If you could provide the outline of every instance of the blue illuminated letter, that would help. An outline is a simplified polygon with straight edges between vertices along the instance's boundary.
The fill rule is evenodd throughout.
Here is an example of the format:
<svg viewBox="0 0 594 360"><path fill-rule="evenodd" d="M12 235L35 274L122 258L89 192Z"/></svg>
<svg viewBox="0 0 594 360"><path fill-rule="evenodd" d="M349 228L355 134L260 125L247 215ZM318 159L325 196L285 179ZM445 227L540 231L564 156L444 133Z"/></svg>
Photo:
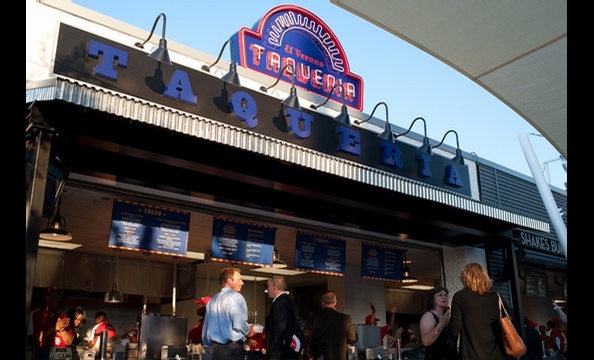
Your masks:
<svg viewBox="0 0 594 360"><path fill-rule="evenodd" d="M193 93L191 85L189 79L188 74L184 71L177 69L174 73L169 83L165 88L163 95L169 98L187 103L191 105L197 105L197 97Z"/></svg>
<svg viewBox="0 0 594 360"><path fill-rule="evenodd" d="M447 167L446 165L446 170L445 183L459 188L463 186L463 182L460 176L457 166L453 165L448 165Z"/></svg>
<svg viewBox="0 0 594 360"><path fill-rule="evenodd" d="M351 128L348 128L343 126L339 126L338 131L338 139L339 137L338 146L338 150L350 153L356 155L361 155L360 134L359 132Z"/></svg>
<svg viewBox="0 0 594 360"><path fill-rule="evenodd" d="M401 153L401 149L398 145L388 141L383 140L381 144L382 154L382 158L379 160L382 164L393 167L399 169L403 167L404 163L400 157Z"/></svg>
<svg viewBox="0 0 594 360"><path fill-rule="evenodd" d="M233 94L229 102L229 106L233 114L240 120L244 123L246 127L250 129L254 129L258 124L258 120L256 117L258 108L255 101L251 95L244 91L239 91Z"/></svg>
<svg viewBox="0 0 594 360"><path fill-rule="evenodd" d="M431 156L429 155L424 153L420 153L422 154L417 155L418 168L418 172L419 176L427 178L430 178L432 175L431 168L430 170Z"/></svg>
<svg viewBox="0 0 594 360"><path fill-rule="evenodd" d="M120 50L94 40L90 40L89 47L88 56L95 59L99 59L99 55L102 54L102 58L99 63L94 69L94 75L108 79L113 81L117 80L117 72L113 67L114 63L119 67L124 69L127 68L128 57L128 53L122 50Z"/></svg>
<svg viewBox="0 0 594 360"><path fill-rule="evenodd" d="M286 108L285 111L286 116L289 118L289 131L294 134L297 138L302 139L308 138L311 134L311 125L313 121L313 115L302 112L292 108Z"/></svg>

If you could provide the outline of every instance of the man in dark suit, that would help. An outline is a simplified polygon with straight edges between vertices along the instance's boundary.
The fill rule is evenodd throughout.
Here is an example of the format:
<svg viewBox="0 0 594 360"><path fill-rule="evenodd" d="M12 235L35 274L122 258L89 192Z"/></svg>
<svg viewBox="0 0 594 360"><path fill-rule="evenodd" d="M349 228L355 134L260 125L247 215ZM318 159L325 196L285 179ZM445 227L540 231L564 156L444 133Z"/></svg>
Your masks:
<svg viewBox="0 0 594 360"><path fill-rule="evenodd" d="M266 358L270 360L279 360L296 359L300 357L300 353L283 351L283 332L295 321L295 317L298 316L298 310L295 301L286 294L286 290L287 284L284 276L280 275L273 275L267 281L267 289L269 298L274 299L265 323L265 340Z"/></svg>
<svg viewBox="0 0 594 360"><path fill-rule="evenodd" d="M305 355L305 359L314 360L338 360L347 359L347 353L348 345L353 345L357 342L358 338L355 326L350 315L341 313L336 310L336 306L337 302L336 295L333 291L328 290L321 297L322 310L310 316L303 330L306 341L304 351Z"/></svg>

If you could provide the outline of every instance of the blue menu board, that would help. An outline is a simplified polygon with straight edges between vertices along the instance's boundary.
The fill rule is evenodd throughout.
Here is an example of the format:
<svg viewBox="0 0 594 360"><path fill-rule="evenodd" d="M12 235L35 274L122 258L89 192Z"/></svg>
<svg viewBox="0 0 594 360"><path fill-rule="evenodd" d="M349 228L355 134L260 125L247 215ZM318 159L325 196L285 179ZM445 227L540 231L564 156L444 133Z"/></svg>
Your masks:
<svg viewBox="0 0 594 360"><path fill-rule="evenodd" d="M382 245L364 243L362 244L361 259L361 278L390 281L402 281L403 255L402 251L396 248L381 246Z"/></svg>
<svg viewBox="0 0 594 360"><path fill-rule="evenodd" d="M345 260L346 242L343 240L319 235L297 232L296 239L295 262L294 270L303 270L309 272L327 275L344 276L345 270Z"/></svg>
<svg viewBox="0 0 594 360"><path fill-rule="evenodd" d="M114 199L110 232L109 247L128 250L147 251L151 253L186 257L190 217L190 212L129 201Z"/></svg>
<svg viewBox="0 0 594 360"><path fill-rule="evenodd" d="M254 224L218 218L213 219L213 226L211 246L211 260L216 261L239 263L246 265L272 266L275 237L276 228L262 226Z"/></svg>

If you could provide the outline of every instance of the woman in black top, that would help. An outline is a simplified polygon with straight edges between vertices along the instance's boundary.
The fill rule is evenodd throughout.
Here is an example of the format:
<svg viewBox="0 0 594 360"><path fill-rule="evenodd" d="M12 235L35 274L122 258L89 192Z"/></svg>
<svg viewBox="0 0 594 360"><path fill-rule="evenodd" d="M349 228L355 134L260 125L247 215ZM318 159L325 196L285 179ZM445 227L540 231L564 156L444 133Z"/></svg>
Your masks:
<svg viewBox="0 0 594 360"><path fill-rule="evenodd" d="M498 294L492 291L492 283L486 270L480 263L472 262L465 265L462 270L460 276L463 289L458 291L453 295L450 326L453 335L460 335L460 354L462 360L498 360L511 359L505 353L502 343L499 321L499 299Z"/></svg>
<svg viewBox="0 0 594 360"><path fill-rule="evenodd" d="M80 306L76 306L76 307L69 310L66 314L70 320L70 328L72 329L74 337L71 346L75 347L79 344L81 340L80 329L82 325L86 322L86 313L84 309Z"/></svg>
<svg viewBox="0 0 594 360"><path fill-rule="evenodd" d="M422 316L420 322L421 341L425 348L425 360L454 360L458 359L456 348L456 340L451 338L449 329L450 313L450 307L448 303L448 297L449 291L444 287L438 286L429 292L427 300L427 310Z"/></svg>

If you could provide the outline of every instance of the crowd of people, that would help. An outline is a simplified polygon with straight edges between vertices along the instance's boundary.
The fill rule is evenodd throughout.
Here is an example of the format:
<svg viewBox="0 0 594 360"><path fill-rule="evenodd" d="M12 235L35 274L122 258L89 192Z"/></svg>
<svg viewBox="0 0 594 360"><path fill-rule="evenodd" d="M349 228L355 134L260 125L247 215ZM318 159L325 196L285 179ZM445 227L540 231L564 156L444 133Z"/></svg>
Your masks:
<svg viewBox="0 0 594 360"><path fill-rule="evenodd" d="M63 299L63 292L55 286L49 286L42 291L42 305L30 313L27 330L27 345L33 349L33 360L49 358L47 349L71 347L74 360L79 358L76 348L84 338L84 334L81 334L81 327L86 321L86 311L80 306L76 306L64 313L58 309ZM103 311L98 311L95 316L95 324L91 331L91 337L87 341L86 346L96 358L99 354L100 338L103 331L109 340L117 336L115 328L107 320L107 314Z"/></svg>
<svg viewBox="0 0 594 360"><path fill-rule="evenodd" d="M219 274L221 290L213 296L204 296L195 301L199 322L188 331L187 346L200 346L202 360L244 360L247 353L256 352L259 359L278 360L304 359L309 360L348 359L349 348L359 340L352 316L337 310L338 299L334 291L327 289L320 298L321 310L309 315L303 327L304 343L300 352L289 351L283 344L285 332L296 321L300 321L297 303L286 293L287 285L284 275L274 275L267 279L266 288L272 303L264 326L249 325L247 302L241 293L243 282L240 268L226 267ZM463 288L454 293L450 304L448 288L436 286L428 293L425 311L419 320L419 338L412 332L410 321L405 319L395 328L396 304L390 304L390 318L387 324L380 327L380 343L392 347L399 341L401 348L425 346L425 360L510 360L503 348L499 324L499 296L492 288L492 283L485 268L477 262L470 262L461 269L460 278ZM80 327L86 320L86 311L78 305L65 313L57 310L63 295L58 288L51 286L42 292L43 305L30 313L26 343L35 349L74 346L81 342ZM545 356L567 356L567 337L560 329L567 324L567 316L554 301L553 310L558 314L541 326L525 317L523 321L527 351L524 358L528 360L541 359ZM87 343L88 349L98 352L100 334L106 334L108 339L116 337L116 329L109 323L105 311L98 311L95 316L95 323ZM371 313L365 317L365 325L377 326L379 320L374 302L370 302ZM385 340L392 336L392 344Z"/></svg>

